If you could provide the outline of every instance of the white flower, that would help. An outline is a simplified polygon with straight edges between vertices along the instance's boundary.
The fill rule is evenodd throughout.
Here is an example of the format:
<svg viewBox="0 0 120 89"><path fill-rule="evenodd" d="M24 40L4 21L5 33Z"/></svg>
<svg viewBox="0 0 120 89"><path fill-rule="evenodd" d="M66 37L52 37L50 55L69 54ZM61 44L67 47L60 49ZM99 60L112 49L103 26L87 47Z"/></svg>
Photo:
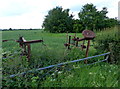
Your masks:
<svg viewBox="0 0 120 89"><path fill-rule="evenodd" d="M111 70L108 71L111 72Z"/></svg>
<svg viewBox="0 0 120 89"><path fill-rule="evenodd" d="M105 79L105 77L103 76L100 78Z"/></svg>
<svg viewBox="0 0 120 89"><path fill-rule="evenodd" d="M89 72L90 75L94 73L90 72Z"/></svg>
<svg viewBox="0 0 120 89"><path fill-rule="evenodd" d="M50 81L55 81L55 79L51 79Z"/></svg>
<svg viewBox="0 0 120 89"><path fill-rule="evenodd" d="M54 73L51 75L56 75Z"/></svg>
<svg viewBox="0 0 120 89"><path fill-rule="evenodd" d="M59 71L58 74L62 73L62 71Z"/></svg>

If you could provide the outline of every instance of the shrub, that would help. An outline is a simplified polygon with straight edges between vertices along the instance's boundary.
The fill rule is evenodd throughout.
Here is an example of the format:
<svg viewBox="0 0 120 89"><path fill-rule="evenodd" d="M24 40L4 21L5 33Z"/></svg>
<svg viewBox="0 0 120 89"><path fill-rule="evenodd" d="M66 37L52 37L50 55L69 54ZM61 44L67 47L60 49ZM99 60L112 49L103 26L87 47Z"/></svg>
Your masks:
<svg viewBox="0 0 120 89"><path fill-rule="evenodd" d="M110 29L112 30L108 30L102 31L99 33L97 35L95 39L96 43L95 48L96 48L98 53L100 52L103 53L101 52L106 52L110 51L111 52L110 57L108 61L111 63L115 63L119 61L118 60L120 53L119 49L120 49L119 45L120 45L119 41L120 39L117 28L112 29L114 28Z"/></svg>

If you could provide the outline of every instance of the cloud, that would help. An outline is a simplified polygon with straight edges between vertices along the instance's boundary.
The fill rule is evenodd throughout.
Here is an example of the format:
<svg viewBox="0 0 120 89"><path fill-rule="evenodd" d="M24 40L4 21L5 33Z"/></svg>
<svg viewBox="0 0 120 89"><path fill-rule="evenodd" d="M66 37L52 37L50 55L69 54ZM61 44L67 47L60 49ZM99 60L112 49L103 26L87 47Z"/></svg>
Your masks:
<svg viewBox="0 0 120 89"><path fill-rule="evenodd" d="M108 16L113 18L118 16L118 1L120 0L41 0L43 1L39 0L0 0L0 28L41 28L42 23L49 10L50 10L57 6L61 6L65 9L70 9L70 13L74 13L72 14L76 16L73 18L78 18L78 12L80 11L81 7L87 3L92 3L96 6L99 11L100 9L101 11L102 7L107 7L109 12L107 15Z"/></svg>
<svg viewBox="0 0 120 89"><path fill-rule="evenodd" d="M40 28L44 19L43 19L45 14L38 12L30 12L32 13L28 13L18 16L9 16L11 17L7 16L9 17L4 17L0 18L0 22L1 20L0 24L0 28L6 28L6 26L9 28L19 28L17 29L22 28Z"/></svg>
<svg viewBox="0 0 120 89"><path fill-rule="evenodd" d="M120 2L119 0L118 7L118 20L120 20Z"/></svg>
<svg viewBox="0 0 120 89"><path fill-rule="evenodd" d="M46 11L52 7L53 5L51 1L53 0L49 1L51 0L45 0L41 2L40 0L3 0L0 2L0 4L1 2L0 7L2 11L0 11L0 16L7 16L20 15L26 13L32 12L33 11L37 11L41 12Z"/></svg>
<svg viewBox="0 0 120 89"><path fill-rule="evenodd" d="M4 1L0 1L0 8L3 8L0 11L0 28L41 28L42 23L44 19L44 16L47 14L48 10L53 8L53 3L49 1L45 0L41 2L40 0L10 0L12 1L8 0L2 0ZM47 2L49 3L46 3Z"/></svg>
<svg viewBox="0 0 120 89"><path fill-rule="evenodd" d="M19 0L17 1L19 2L15 2L18 0L15 1L16 0L11 0L11 2L7 0L3 0L0 2L0 4L1 2L0 7L2 11L0 11L0 16L8 16L19 15L28 11L29 7L27 7L27 6L23 4L24 3L19 1Z"/></svg>

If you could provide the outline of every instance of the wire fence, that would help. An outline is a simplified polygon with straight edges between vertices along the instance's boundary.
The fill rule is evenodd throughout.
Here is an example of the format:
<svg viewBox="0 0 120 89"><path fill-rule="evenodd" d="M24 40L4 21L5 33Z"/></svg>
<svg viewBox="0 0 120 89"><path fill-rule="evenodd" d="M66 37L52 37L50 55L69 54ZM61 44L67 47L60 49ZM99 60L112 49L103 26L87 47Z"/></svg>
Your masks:
<svg viewBox="0 0 120 89"><path fill-rule="evenodd" d="M81 59L70 61L57 64L48 66L46 67L35 69L29 70L29 71L16 74L14 74L7 77L12 78L16 76L28 74L26 73L33 73L33 72L42 70L49 69L55 67L59 67L66 64L77 62L90 59L93 58L103 56L108 55L111 53L110 52L102 54L89 57L88 57ZM106 58L106 59L98 61L99 62L90 63L92 64L86 64L85 66L94 64L99 63L105 61L106 61L108 60L108 56Z"/></svg>

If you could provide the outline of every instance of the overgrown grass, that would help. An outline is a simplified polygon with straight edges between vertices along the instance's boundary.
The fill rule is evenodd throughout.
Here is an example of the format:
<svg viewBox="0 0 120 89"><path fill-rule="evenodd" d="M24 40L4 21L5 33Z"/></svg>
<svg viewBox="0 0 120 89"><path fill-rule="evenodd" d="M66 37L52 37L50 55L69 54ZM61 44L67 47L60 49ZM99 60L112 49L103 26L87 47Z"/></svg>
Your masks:
<svg viewBox="0 0 120 89"><path fill-rule="evenodd" d="M85 67L87 66L81 68L79 65L76 68L74 65L74 69L68 72L63 73L61 72L57 72L56 74L54 73L50 76L48 76L46 80L43 82L42 86L45 87L118 87L118 81L117 76L118 78L118 74L117 69L119 68L115 65L114 65L104 64L104 63L102 64L89 66ZM55 76L57 77L54 77Z"/></svg>
<svg viewBox="0 0 120 89"><path fill-rule="evenodd" d="M31 44L31 58L30 62L27 62L25 56L22 57L20 56L21 50L19 47L19 44L13 41L3 42L2 46L3 50L2 54L4 55L2 60L3 62L3 77L10 76L8 75L19 73L33 69L44 67L51 65L57 64L63 62L79 59L85 57L85 49L83 52L79 47L78 49L73 47L72 46L72 50L68 50L64 47L64 43L66 43L66 33L48 33L41 30L33 30L29 31L3 31L3 40L8 39L13 39L18 40L19 36L20 35L24 36L26 40L36 40L43 39L45 46L41 43L33 44ZM79 67L84 65L84 62L79 62L77 63L73 63L56 68L50 71L49 70L39 71L34 73L30 73L27 75L22 76L18 76L14 78L4 78L3 81L3 86L6 87L27 87L25 88L34 87L83 87L118 87L118 66L116 65L112 65L105 63L83 67ZM89 52L89 56L97 55L96 50L93 46L91 46ZM92 63L92 62L104 59L104 57L99 57L97 58L93 58L92 60L88 61L88 63ZM82 34L79 33L76 35L82 38ZM70 33L70 35L74 35L74 33Z"/></svg>

